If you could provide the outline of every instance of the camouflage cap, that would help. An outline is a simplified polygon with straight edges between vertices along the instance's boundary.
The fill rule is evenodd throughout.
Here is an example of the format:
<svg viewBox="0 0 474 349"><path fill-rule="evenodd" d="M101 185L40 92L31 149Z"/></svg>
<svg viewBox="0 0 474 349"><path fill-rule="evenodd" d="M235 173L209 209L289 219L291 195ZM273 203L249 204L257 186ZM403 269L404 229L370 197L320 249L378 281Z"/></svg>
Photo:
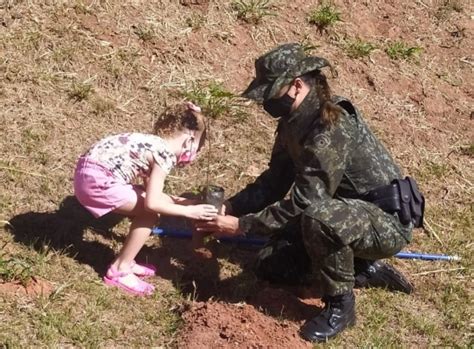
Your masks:
<svg viewBox="0 0 474 349"><path fill-rule="evenodd" d="M262 102L273 97L280 91L282 87L288 84L297 77L312 71L318 70L324 67L331 67L329 63L326 59L319 57L307 57L303 48L299 43L290 43L282 45L263 55L255 61L256 77L242 94L243 97Z"/></svg>

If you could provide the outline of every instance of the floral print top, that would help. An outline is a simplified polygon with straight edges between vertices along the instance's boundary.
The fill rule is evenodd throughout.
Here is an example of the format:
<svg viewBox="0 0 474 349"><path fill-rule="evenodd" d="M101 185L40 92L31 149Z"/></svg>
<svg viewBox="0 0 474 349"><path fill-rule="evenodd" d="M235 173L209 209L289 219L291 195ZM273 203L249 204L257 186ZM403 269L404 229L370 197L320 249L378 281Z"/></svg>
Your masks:
<svg viewBox="0 0 474 349"><path fill-rule="evenodd" d="M168 148L164 140L157 136L149 134L135 133L125 133L106 137L95 144L82 156L102 165L111 171L116 178L123 179L126 183L130 183L135 179L139 177L149 177L153 163L148 162L150 152L155 162L167 173L176 165L176 157Z"/></svg>

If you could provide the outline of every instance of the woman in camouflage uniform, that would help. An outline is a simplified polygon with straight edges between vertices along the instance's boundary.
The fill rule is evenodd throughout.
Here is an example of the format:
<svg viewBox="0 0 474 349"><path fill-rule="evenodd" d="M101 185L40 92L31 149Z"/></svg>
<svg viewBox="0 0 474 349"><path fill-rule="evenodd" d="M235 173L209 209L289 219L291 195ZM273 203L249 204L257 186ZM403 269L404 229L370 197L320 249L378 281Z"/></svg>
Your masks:
<svg viewBox="0 0 474 349"><path fill-rule="evenodd" d="M329 86L320 69L331 66L324 58L308 57L299 44L286 44L276 48L255 60L256 76L242 96L258 101L271 116L279 119L276 138L269 166L254 182L228 200L226 216L219 216L216 221L198 224L197 229L219 234L236 235L248 232L272 235L272 241L260 252L257 265L257 275L273 281L300 281L304 273L311 272L313 281L321 287L326 306L321 314L305 323L301 330L303 338L313 341L324 341L334 336L355 322L355 302L353 290L355 282L362 286L379 286L408 293L412 292L412 287L404 277L392 267L377 260L394 255L410 242L414 225L411 220L402 222L397 214L386 212L377 206L370 194L380 188L389 188L391 182L402 177L400 170L388 152L369 129L356 108L347 99L331 96Z"/></svg>

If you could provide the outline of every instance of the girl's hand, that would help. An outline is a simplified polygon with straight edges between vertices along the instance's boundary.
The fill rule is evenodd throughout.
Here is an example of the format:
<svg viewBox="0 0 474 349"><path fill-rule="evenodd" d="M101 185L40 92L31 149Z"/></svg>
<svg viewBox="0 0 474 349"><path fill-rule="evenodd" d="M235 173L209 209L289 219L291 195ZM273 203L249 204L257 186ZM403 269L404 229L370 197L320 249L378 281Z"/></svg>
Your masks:
<svg viewBox="0 0 474 349"><path fill-rule="evenodd" d="M171 198L175 204L184 205L186 206L191 205L197 205L199 202L199 200L186 198L172 195L170 195Z"/></svg>
<svg viewBox="0 0 474 349"><path fill-rule="evenodd" d="M199 220L204 220L208 221L212 220L216 218L218 212L214 205L203 204L199 205L186 206L186 212L185 216L188 218Z"/></svg>

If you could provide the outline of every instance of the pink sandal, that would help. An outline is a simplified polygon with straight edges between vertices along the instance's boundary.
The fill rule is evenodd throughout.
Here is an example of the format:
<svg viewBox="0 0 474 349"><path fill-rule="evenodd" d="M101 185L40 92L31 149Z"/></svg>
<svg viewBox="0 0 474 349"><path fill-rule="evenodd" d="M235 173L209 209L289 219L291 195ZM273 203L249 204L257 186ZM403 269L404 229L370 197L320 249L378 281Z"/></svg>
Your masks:
<svg viewBox="0 0 474 349"><path fill-rule="evenodd" d="M151 277L156 275L156 270L157 270L155 266L150 264L144 264L138 263L134 260L133 259L131 266L132 273L140 277ZM137 266L142 270L140 271L135 270L133 269L138 269L134 267Z"/></svg>
<svg viewBox="0 0 474 349"><path fill-rule="evenodd" d="M110 266L106 274L103 279L105 284L109 286L114 286L120 288L129 293L134 295L143 296L151 295L154 290L154 286L142 280L137 276L131 272L122 272L118 271L114 266ZM127 278L129 282L127 285Z"/></svg>

